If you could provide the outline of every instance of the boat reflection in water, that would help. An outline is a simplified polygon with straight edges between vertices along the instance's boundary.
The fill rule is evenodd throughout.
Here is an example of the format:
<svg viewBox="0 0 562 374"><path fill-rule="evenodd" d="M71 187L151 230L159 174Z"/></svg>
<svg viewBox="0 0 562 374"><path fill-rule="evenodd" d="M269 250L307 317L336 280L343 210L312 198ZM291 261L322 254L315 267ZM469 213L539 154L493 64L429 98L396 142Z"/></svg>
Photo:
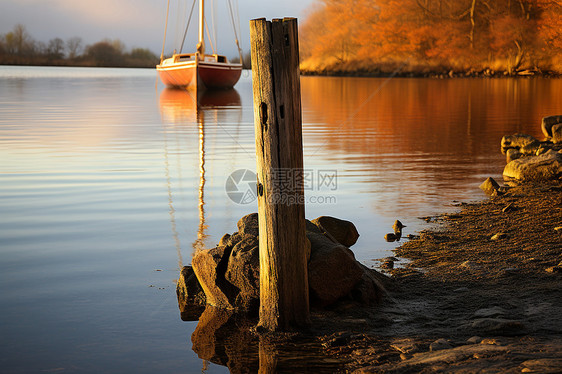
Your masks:
<svg viewBox="0 0 562 374"><path fill-rule="evenodd" d="M176 126L197 124L198 131L199 159L198 213L199 221L196 240L192 244L194 252L205 249L207 237L205 219L205 134L206 118L212 118L209 125L216 123L218 111L227 107L241 107L241 97L235 89L221 90L207 90L198 92L172 88L166 88L161 93L159 103L163 122ZM168 192L169 212L180 268L184 265L181 254L181 248L177 231L171 184L167 146L166 141L166 173ZM174 131L181 131L177 127Z"/></svg>

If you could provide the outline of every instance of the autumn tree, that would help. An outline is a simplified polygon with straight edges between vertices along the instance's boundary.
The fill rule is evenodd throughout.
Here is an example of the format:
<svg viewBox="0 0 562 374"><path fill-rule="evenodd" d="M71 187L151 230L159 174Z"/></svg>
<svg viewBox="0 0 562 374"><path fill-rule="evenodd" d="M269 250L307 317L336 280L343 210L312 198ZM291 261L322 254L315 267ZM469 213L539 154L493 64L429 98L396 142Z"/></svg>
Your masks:
<svg viewBox="0 0 562 374"><path fill-rule="evenodd" d="M406 66L411 70L436 69L454 69L463 70L495 68L514 73L524 67L535 68L556 56L562 50L562 0L379 0L375 2L367 0L319 0L316 7L302 25L301 45L305 68L317 64L326 66L331 64L340 68L393 63L397 67Z"/></svg>

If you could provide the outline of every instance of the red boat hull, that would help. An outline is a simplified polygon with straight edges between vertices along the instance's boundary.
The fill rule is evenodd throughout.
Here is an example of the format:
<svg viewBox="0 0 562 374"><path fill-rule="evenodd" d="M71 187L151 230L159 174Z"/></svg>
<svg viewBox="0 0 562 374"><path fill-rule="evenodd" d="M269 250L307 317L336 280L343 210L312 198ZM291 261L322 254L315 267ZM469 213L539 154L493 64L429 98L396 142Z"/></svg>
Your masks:
<svg viewBox="0 0 562 374"><path fill-rule="evenodd" d="M232 88L238 81L241 75L242 69L242 64L237 64L202 61L189 61L189 62L165 65L158 65L157 68L160 78L165 85L172 87L184 87L200 89L221 89Z"/></svg>
<svg viewBox="0 0 562 374"><path fill-rule="evenodd" d="M215 89L221 89L232 88L238 81L241 75L242 69L242 65L238 64L227 64L199 62L197 70L199 80L198 84L203 84L206 88Z"/></svg>

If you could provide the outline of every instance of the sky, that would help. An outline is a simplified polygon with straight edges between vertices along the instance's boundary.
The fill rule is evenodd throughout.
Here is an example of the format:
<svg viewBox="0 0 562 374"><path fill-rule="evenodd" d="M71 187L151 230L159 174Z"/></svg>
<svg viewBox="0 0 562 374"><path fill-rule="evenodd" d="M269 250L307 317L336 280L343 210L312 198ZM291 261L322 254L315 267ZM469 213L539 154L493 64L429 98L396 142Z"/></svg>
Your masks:
<svg viewBox="0 0 562 374"><path fill-rule="evenodd" d="M107 38L121 40L127 48L148 48L159 56L163 42L167 0L0 0L0 34L4 34L12 30L16 24L22 24L34 40L45 42L57 37L65 40L76 36L82 38L84 45L92 44ZM268 19L288 17L297 17L301 23L312 5L319 0L231 0L233 6L238 5L241 34L239 40L244 51L249 51L249 19L264 17ZM218 39L218 52L232 58L237 55L228 8L228 0L206 0L207 11L207 23L211 21L210 9L213 1L215 9ZM166 49L166 53L172 52L174 48L179 48L191 6L193 0L170 0L170 11ZM195 45L197 34L197 4L189 31L190 38L186 42L185 52L191 52L191 45ZM211 48L207 43L207 52Z"/></svg>

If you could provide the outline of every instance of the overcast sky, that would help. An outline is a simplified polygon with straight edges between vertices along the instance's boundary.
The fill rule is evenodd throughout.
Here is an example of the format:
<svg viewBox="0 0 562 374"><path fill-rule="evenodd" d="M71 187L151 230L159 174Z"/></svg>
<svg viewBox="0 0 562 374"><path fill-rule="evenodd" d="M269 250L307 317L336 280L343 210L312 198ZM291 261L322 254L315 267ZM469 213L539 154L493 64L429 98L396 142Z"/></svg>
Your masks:
<svg viewBox="0 0 562 374"><path fill-rule="evenodd" d="M119 39L130 49L135 47L148 48L159 56L162 46L167 0L0 0L0 34L4 34L12 30L14 26L19 23L24 25L29 33L35 40L47 43L52 38L59 37L64 40L76 36L81 37L85 45L94 43L106 38ZM318 0L231 0L233 5L238 4L241 33L240 41L244 50L249 51L249 30L248 23L250 19L264 17L268 19L287 17L298 17L301 24L310 6ZM175 48L178 48L189 11L193 0L170 0L170 11L168 33L166 45L167 54ZM219 52L231 57L236 55L231 24L228 11L228 0L213 0L216 14ZM195 43L197 18L197 9L188 33L194 36L186 42L185 52L192 52L190 44ZM207 13L207 23L211 20L210 9ZM211 0L206 0L207 8L211 7ZM211 46L207 45L208 52Z"/></svg>

